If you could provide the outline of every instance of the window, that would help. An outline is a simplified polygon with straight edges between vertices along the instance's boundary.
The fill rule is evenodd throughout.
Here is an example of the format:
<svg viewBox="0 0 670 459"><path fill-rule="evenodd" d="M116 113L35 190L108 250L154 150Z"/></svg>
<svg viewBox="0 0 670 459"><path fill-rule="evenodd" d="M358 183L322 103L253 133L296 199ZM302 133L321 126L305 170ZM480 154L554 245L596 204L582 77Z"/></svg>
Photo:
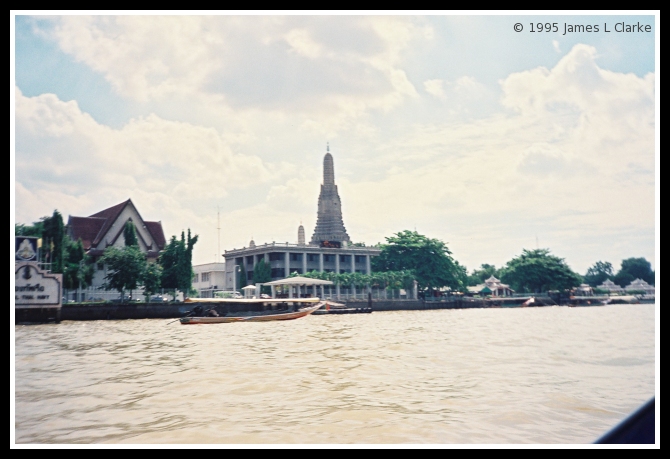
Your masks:
<svg viewBox="0 0 670 459"><path fill-rule="evenodd" d="M359 255L355 256L355 262L358 263L365 263L366 261L366 257L364 256Z"/></svg>
<svg viewBox="0 0 670 459"><path fill-rule="evenodd" d="M302 259L302 254L296 253L290 253L290 260L295 261L301 261Z"/></svg>
<svg viewBox="0 0 670 459"><path fill-rule="evenodd" d="M350 257L351 256L345 255L340 255L340 262L345 262L349 261Z"/></svg>
<svg viewBox="0 0 670 459"><path fill-rule="evenodd" d="M194 283L198 283L199 282L198 279L198 273L194 273L193 277L193 281Z"/></svg>
<svg viewBox="0 0 670 459"><path fill-rule="evenodd" d="M323 255L324 261L325 262L333 262L335 256L333 255L329 255L325 254Z"/></svg>
<svg viewBox="0 0 670 459"><path fill-rule="evenodd" d="M318 254L308 254L308 256L307 260L311 262L312 261L318 261Z"/></svg>
<svg viewBox="0 0 670 459"><path fill-rule="evenodd" d="M210 280L210 274L212 274L208 272L206 273L201 273L201 282L209 282ZM197 283L197 278L196 281ZM197 277L197 274L196 275Z"/></svg>
<svg viewBox="0 0 670 459"><path fill-rule="evenodd" d="M269 254L269 260L272 261L283 261L284 259L284 253L280 253L274 252Z"/></svg>
<svg viewBox="0 0 670 459"><path fill-rule="evenodd" d="M284 268L272 268L271 271L271 277L274 278L281 278L285 277L285 273Z"/></svg>

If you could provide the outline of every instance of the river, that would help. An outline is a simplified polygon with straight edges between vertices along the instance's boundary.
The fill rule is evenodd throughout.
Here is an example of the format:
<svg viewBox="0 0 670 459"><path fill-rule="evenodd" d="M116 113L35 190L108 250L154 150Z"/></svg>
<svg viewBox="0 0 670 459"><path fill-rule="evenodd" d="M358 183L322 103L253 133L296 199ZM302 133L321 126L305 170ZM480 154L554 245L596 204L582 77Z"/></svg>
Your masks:
<svg viewBox="0 0 670 459"><path fill-rule="evenodd" d="M16 444L207 444L211 445L402 444L431 445L588 444L656 394L655 305L636 304L589 307L553 307L376 312L369 314L311 316L293 321L184 326L164 319L104 321L64 321L59 324L14 326L14 440Z"/></svg>

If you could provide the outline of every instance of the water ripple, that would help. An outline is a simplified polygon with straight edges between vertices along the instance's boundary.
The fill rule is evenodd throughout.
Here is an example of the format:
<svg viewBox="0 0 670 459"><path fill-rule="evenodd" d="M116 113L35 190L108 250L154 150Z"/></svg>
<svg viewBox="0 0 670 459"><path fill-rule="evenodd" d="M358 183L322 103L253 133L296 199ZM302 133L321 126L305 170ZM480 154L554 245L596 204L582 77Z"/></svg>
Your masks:
<svg viewBox="0 0 670 459"><path fill-rule="evenodd" d="M58 325L15 326L15 434L17 443L66 444L120 443L141 444L383 444L590 443L653 395L655 384L654 305L614 305L600 308L547 308L411 311L353 315L311 316L297 321L187 326L163 320L64 322Z"/></svg>

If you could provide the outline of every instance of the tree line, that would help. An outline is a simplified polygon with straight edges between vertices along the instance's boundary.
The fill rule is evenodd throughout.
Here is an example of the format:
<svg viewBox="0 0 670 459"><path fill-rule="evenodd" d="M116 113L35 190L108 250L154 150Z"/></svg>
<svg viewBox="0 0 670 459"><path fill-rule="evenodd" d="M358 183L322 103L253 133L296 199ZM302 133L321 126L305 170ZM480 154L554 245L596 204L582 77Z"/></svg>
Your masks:
<svg viewBox="0 0 670 459"><path fill-rule="evenodd" d="M583 276L573 271L563 259L551 253L549 249L523 249L521 254L513 258L500 268L485 263L468 274L467 269L454 258L446 243L406 229L386 238L386 242L375 245L380 249L380 255L371 259L372 274L319 272L313 271L303 275L359 288L370 286L374 288L412 289L415 281L420 292L427 292L447 288L455 292L466 292L468 286L476 286L493 275L518 293L535 293L570 289L584 283L596 287L609 279L623 288L638 278L655 285L655 275L650 263L645 258L629 258L622 261L620 269L615 274L611 262L596 261ZM190 229L179 238L173 235L156 262L148 261L139 248L134 224L129 221L124 228L124 247L108 247L98 262L107 265L107 271L105 288L119 291L121 296L143 285L146 295L153 295L162 289L179 290L188 295L192 295L192 250L199 236L192 236ZM61 214L56 210L51 217L45 217L31 225L15 225L16 235L42 237L41 262L50 264L52 272L63 273L64 287L69 289L84 288L90 285L96 263L85 252L81 240L71 241L65 230ZM253 279L257 284L272 281L270 264L262 260L254 268ZM247 283L246 272L241 269L236 288L243 288Z"/></svg>
<svg viewBox="0 0 670 459"><path fill-rule="evenodd" d="M405 230L386 238L386 243L377 245L381 250L381 255L372 259L372 267L374 272L403 272L415 279L421 291L429 291L448 287L451 291L466 292L468 286L480 285L493 275L518 293L538 293L553 290L568 290L585 283L593 287L597 287L608 279L622 287L626 287L634 280L639 278L654 286L655 282L655 274L646 258L629 258L622 261L620 270L614 275L612 264L608 262L598 261L582 276L571 269L564 259L552 254L549 249L523 249L521 254L513 258L500 268L485 263L468 274L466 267L459 264L443 241L425 236L413 231Z"/></svg>

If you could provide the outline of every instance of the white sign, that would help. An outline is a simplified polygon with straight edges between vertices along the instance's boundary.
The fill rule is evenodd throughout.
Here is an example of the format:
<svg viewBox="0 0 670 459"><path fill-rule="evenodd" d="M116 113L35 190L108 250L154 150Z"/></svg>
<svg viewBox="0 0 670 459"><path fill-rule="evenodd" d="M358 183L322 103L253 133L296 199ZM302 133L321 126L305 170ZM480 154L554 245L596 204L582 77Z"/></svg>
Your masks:
<svg viewBox="0 0 670 459"><path fill-rule="evenodd" d="M60 307L62 304L62 274L51 274L37 268L36 264L28 262L17 263L15 267L15 302L16 306L27 307L42 307L55 306Z"/></svg>

